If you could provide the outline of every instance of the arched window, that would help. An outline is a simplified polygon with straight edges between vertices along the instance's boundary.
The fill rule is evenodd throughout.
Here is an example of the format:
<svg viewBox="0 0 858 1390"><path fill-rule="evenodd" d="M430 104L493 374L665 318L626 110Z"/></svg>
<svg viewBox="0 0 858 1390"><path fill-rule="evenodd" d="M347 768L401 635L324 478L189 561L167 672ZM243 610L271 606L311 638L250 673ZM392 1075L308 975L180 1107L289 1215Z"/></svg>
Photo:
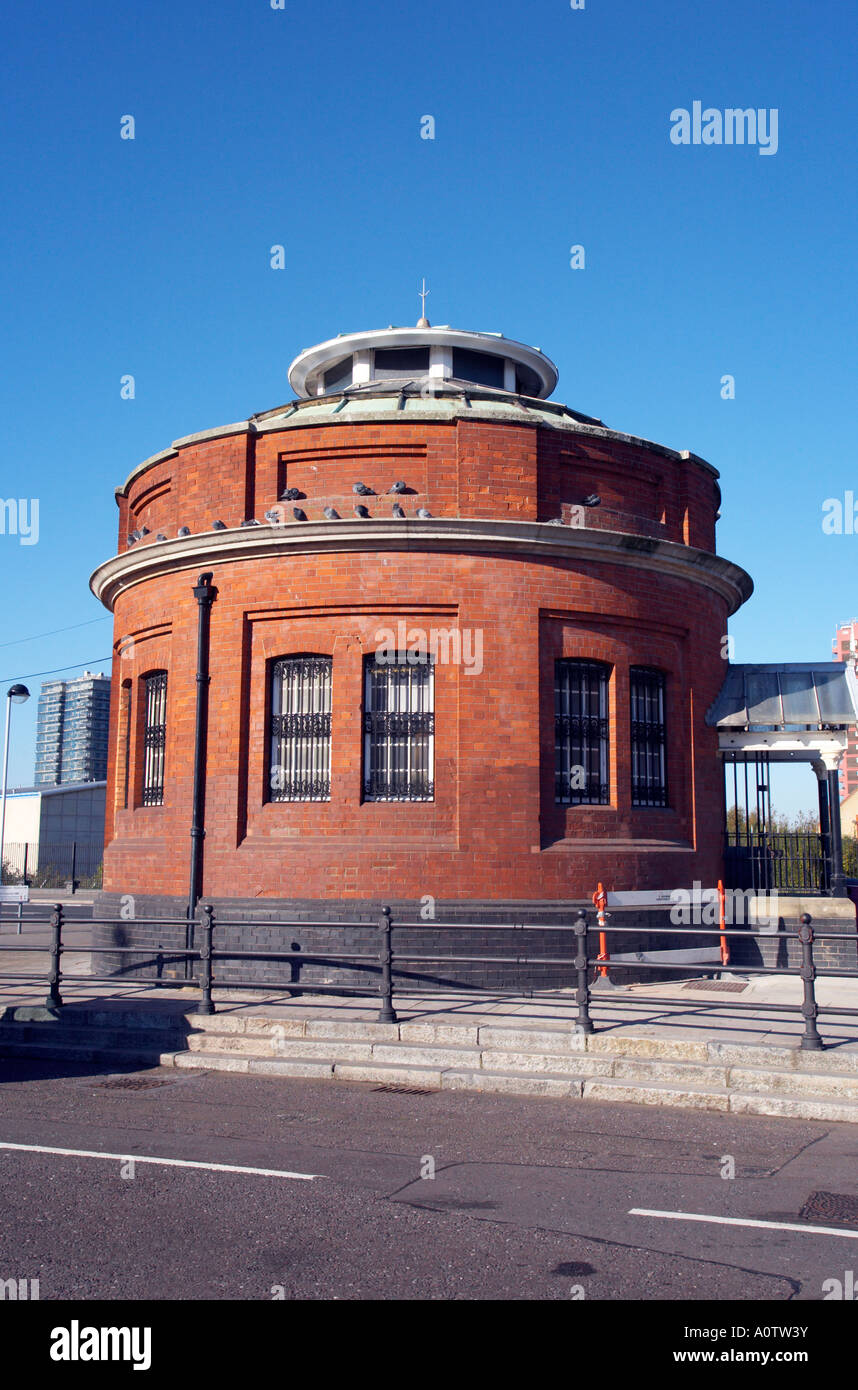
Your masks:
<svg viewBox="0 0 858 1390"><path fill-rule="evenodd" d="M143 678L145 693L144 756L142 795L143 806L162 805L164 798L165 750L166 742L167 671L154 671Z"/></svg>
<svg viewBox="0 0 858 1390"><path fill-rule="evenodd" d="M665 680L663 672L645 667L631 667L630 672L631 761L632 791L632 805L643 807L667 807L666 766Z"/></svg>
<svg viewBox="0 0 858 1390"><path fill-rule="evenodd" d="M332 659L328 656L301 654L277 660L272 668L269 788L272 801L330 801Z"/></svg>
<svg viewBox="0 0 858 1390"><path fill-rule="evenodd" d="M555 662L555 801L560 804L609 804L608 681L610 667L599 662L563 659Z"/></svg>

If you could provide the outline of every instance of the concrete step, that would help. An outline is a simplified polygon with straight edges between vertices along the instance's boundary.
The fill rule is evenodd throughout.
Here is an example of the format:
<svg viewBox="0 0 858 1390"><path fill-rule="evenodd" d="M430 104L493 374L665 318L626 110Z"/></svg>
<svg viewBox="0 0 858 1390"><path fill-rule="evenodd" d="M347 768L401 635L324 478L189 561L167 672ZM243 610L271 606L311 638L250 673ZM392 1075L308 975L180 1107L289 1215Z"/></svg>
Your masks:
<svg viewBox="0 0 858 1390"><path fill-rule="evenodd" d="M726 1089L728 1085L728 1069L723 1066L693 1062L638 1058L617 1057L610 1060L612 1068L611 1075L618 1080L645 1082L653 1080L668 1083L678 1082L691 1087L699 1086L718 1089Z"/></svg>
<svg viewBox="0 0 858 1390"><path fill-rule="evenodd" d="M479 1045L493 1050L542 1051L549 1053L578 1055L582 1053L628 1057L654 1058L705 1063L710 1061L705 1040L677 1039L606 1031L589 1035L575 1033L570 1030L553 1030L486 1025L479 1028Z"/></svg>
<svg viewBox="0 0 858 1390"><path fill-rule="evenodd" d="M549 1073L558 1076L572 1076L577 1077L599 1075L604 1076L612 1074L617 1061L610 1057L593 1056L582 1053L569 1054L485 1048L481 1053L481 1069L498 1073L537 1074Z"/></svg>
<svg viewBox="0 0 858 1390"><path fill-rule="evenodd" d="M821 1072L858 1075L858 1051L849 1051L837 1047L825 1049L817 1052L804 1051L797 1045L788 1047L759 1044L721 1042L712 1040L707 1045L710 1060L728 1066L765 1067L780 1070Z"/></svg>
<svg viewBox="0 0 858 1390"><path fill-rule="evenodd" d="M162 1054L159 1065L178 1069L215 1070L248 1074L317 1079L331 1079L335 1068L332 1061L282 1058L263 1058L230 1053L180 1052Z"/></svg>
<svg viewBox="0 0 858 1390"><path fill-rule="evenodd" d="M744 1068L734 1067L729 1069L728 1083L732 1092L789 1095L799 1098L808 1096L831 1097L858 1102L858 1076L837 1073L802 1071L780 1071L770 1068Z"/></svg>
<svg viewBox="0 0 858 1390"><path fill-rule="evenodd" d="M443 1090L460 1090L531 1096L540 1096L558 1099L581 1098L584 1080L563 1073L541 1072L537 1074L511 1073L490 1070L462 1071L452 1069L441 1074L441 1085Z"/></svg>
<svg viewBox="0 0 858 1390"><path fill-rule="evenodd" d="M584 1079L581 1098L606 1101L623 1101L638 1104L667 1106L711 1110L726 1112L730 1109L730 1094L727 1089L714 1086L689 1086L673 1081L650 1080L645 1082L613 1078Z"/></svg>
<svg viewBox="0 0 858 1390"><path fill-rule="evenodd" d="M0 1019L0 1056L54 1058L87 1063L122 1063L224 1071L263 1076L337 1080L438 1090L463 1090L692 1108L724 1112L858 1123L858 1053L835 1048L813 1054L796 1048L613 1031L584 1036L567 1029L479 1023L418 1022L386 1024L369 1021L224 1012L210 1015L125 1008L65 1011L57 1021Z"/></svg>
<svg viewBox="0 0 858 1390"><path fill-rule="evenodd" d="M90 1063L124 1063L145 1067L159 1065L160 1057L156 1051L128 1048L106 1048L94 1046L46 1044L34 1043L9 1043L0 1047L0 1058L15 1058L39 1060L55 1060Z"/></svg>
<svg viewBox="0 0 858 1390"><path fill-rule="evenodd" d="M7 1049L28 1046L56 1049L57 1055L64 1055L69 1048L94 1048L103 1052L111 1050L133 1050L155 1056L161 1051L185 1047L185 1035L172 1031L70 1027L62 1023L40 1024L0 1024L0 1054Z"/></svg>
<svg viewBox="0 0 858 1390"><path fill-rule="evenodd" d="M33 1006L15 1011L11 1006L0 1017L0 1028L27 1026L39 1026L72 1028L117 1029L138 1032L168 1032L185 1033L189 1026L196 1026L195 1015L191 1015L192 1024L184 1011L171 1009L92 1008L80 1007L74 1004L65 1004L54 1018L16 1018L12 1016L15 1012L32 1013ZM40 1013L44 1014L48 1010L42 1009Z"/></svg>
<svg viewBox="0 0 858 1390"><path fill-rule="evenodd" d="M448 1046L444 1047L427 1045L420 1043L374 1043L372 1047L372 1062L395 1064L405 1060L411 1065L436 1068L442 1070L453 1067L470 1068L481 1068L481 1051L476 1047Z"/></svg>
<svg viewBox="0 0 858 1390"><path fill-rule="evenodd" d="M189 1035L186 1041L189 1051L202 1055L227 1053L259 1058L274 1058L281 1057L329 1060L332 1064L335 1057L345 1060L371 1061L373 1046L371 1042L359 1043L333 1039L321 1040L288 1037L282 1038L269 1034L242 1035L203 1032Z"/></svg>
<svg viewBox="0 0 858 1390"><path fill-rule="evenodd" d="M335 1079L417 1087L440 1091L442 1084L442 1070L438 1067L415 1064L404 1059L398 1063L373 1062L372 1064L350 1063L335 1063L334 1074Z"/></svg>
<svg viewBox="0 0 858 1390"><path fill-rule="evenodd" d="M831 1098L817 1100L807 1096L800 1097L775 1094L753 1094L730 1092L730 1112L738 1114L752 1114L811 1120L842 1122L858 1124L858 1102Z"/></svg>

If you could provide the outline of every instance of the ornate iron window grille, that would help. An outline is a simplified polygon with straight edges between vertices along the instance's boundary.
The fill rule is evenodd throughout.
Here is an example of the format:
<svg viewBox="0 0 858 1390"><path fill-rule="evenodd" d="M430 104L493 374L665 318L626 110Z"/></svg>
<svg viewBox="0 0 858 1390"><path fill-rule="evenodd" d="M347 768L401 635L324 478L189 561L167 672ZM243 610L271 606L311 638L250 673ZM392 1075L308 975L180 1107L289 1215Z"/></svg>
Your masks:
<svg viewBox="0 0 858 1390"><path fill-rule="evenodd" d="M666 772L665 679L663 673L645 668L631 667L630 675L631 757L632 804L637 807L664 807L668 806Z"/></svg>
<svg viewBox="0 0 858 1390"><path fill-rule="evenodd" d="M418 661L398 653L393 659L367 658L365 673L364 746L364 799L369 800L430 801L434 799L434 668L427 655Z"/></svg>
<svg viewBox="0 0 858 1390"><path fill-rule="evenodd" d="M142 801L144 806L163 805L164 796L166 725L167 671L158 671L144 678L145 691L144 766L143 772Z"/></svg>
<svg viewBox="0 0 858 1390"><path fill-rule="evenodd" d="M609 666L596 662L563 659L555 661L555 801L559 804L609 804L608 687Z"/></svg>
<svg viewBox="0 0 858 1390"><path fill-rule="evenodd" d="M330 801L332 658L323 656L296 656L277 661L272 669L271 759L269 778L270 799L274 801Z"/></svg>

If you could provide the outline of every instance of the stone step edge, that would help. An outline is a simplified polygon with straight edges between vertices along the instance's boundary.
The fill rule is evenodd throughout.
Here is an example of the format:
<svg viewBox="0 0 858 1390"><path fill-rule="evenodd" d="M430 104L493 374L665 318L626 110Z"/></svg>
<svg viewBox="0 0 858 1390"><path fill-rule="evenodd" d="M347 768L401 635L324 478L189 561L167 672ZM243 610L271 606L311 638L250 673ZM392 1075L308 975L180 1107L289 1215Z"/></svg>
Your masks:
<svg viewBox="0 0 858 1390"><path fill-rule="evenodd" d="M60 1060L74 1062L127 1063L148 1069L160 1064L160 1053L155 1049L145 1051L134 1049L110 1048L80 1045L70 1045L59 1047L55 1044L27 1043L1 1043L0 1048L0 1058L28 1060Z"/></svg>
<svg viewBox="0 0 858 1390"><path fill-rule="evenodd" d="M497 1039L472 1045L429 1041L384 1039L354 1035L329 1037L314 1033L310 1035L276 1036L280 1056L287 1057L290 1042L311 1043L322 1048L327 1044L334 1053L341 1044L363 1041L373 1052L376 1047L401 1050L403 1062L410 1065L409 1055L429 1051L442 1052L449 1055L450 1063L438 1063L442 1067L456 1065L456 1053L472 1054L476 1051L536 1058L562 1058L565 1063L573 1062L576 1056L608 1063L661 1064L692 1069L709 1068L716 1072L727 1073L727 1085L733 1070L765 1072L788 1079L792 1077L853 1080L858 1084L858 1053L855 1070L836 1067L814 1067L812 1062L826 1054L796 1051L800 1059L807 1059L805 1065L796 1065L792 1055L793 1049L779 1049L777 1061L771 1056L773 1049L759 1045L762 1057L754 1055L757 1044L737 1044L744 1055L740 1059L732 1061L720 1051L709 1052L706 1057L677 1055L676 1051L648 1053L571 1048L550 1050L544 1047L529 1049L512 1045L500 1047ZM190 1051L207 1056L207 1046L217 1053L216 1040L239 1037L262 1044L273 1035L262 1033L221 1033L208 1029L194 1035L198 1042ZM780 1051L794 1064L780 1066ZM715 1048L728 1048L733 1045L716 1043Z"/></svg>
<svg viewBox="0 0 858 1390"><path fill-rule="evenodd" d="M843 1079L847 1084L858 1079L849 1074L708 1065L655 1058L631 1058L602 1054L597 1058L608 1066L625 1065L651 1069L654 1075L623 1076L608 1070L600 1076L588 1072L584 1059L593 1060L593 1054L582 1054L582 1070L578 1075L568 1067L556 1072L544 1066L513 1065L498 1069L499 1052L492 1050L493 1066L473 1066L474 1049L448 1047L440 1050L445 1056L424 1063L419 1056L429 1050L418 1044L399 1044L397 1058L336 1058L342 1040L333 1040L329 1057L289 1057L288 1043L280 1054L268 1057L232 1052L174 1050L85 1043L74 1045L65 1040L53 1044L22 1040L16 1044L0 1044L0 1051L15 1057L65 1057L71 1060L129 1060L150 1065L165 1058L200 1058L200 1065L222 1070L288 1073L283 1063L302 1070L290 1074L325 1074L333 1068L343 1075L343 1068L385 1068L426 1070L435 1073L453 1072L481 1076L503 1075L532 1087L541 1080L604 1081L636 1087L656 1085L691 1091L719 1091L752 1097L776 1095L785 1100L849 1103L853 1098L835 1096L827 1089ZM766 1074L782 1083L778 1089L741 1084L749 1071L752 1079L764 1081ZM665 1078L656 1075L660 1066L669 1067L674 1074ZM821 1091L814 1097L808 1089L818 1079ZM519 1054L543 1062L543 1053ZM171 1061L167 1065L191 1066L190 1060ZM706 1070L712 1071L711 1086L706 1086ZM570 1062L570 1054L563 1054L564 1063ZM323 1046L323 1040L313 1039L315 1045Z"/></svg>
<svg viewBox="0 0 858 1390"><path fill-rule="evenodd" d="M208 1054L183 1051L163 1054L158 1058L161 1067L200 1070L224 1070L255 1075L370 1082L406 1086L416 1085L433 1091L460 1090L656 1105L796 1119L858 1123L858 1102L840 1098L742 1092L717 1087L677 1086L675 1082L645 1081L608 1077L575 1077L544 1072L527 1074L383 1063L330 1063L313 1060L264 1059L231 1054ZM68 1061L122 1063L151 1067L152 1057L117 1051L99 1053L97 1049L64 1048L61 1055ZM12 1056L49 1057L57 1055L52 1047L22 1043L13 1049Z"/></svg>
<svg viewBox="0 0 858 1390"><path fill-rule="evenodd" d="M112 1027L91 1028L78 1026L62 1027L54 1032L55 1025L24 1022L11 1025L0 1024L0 1045L32 1042L36 1044L105 1046L128 1044L151 1046L152 1050L182 1044L188 1035L177 1029L152 1029L140 1030Z"/></svg>
<svg viewBox="0 0 858 1390"><path fill-rule="evenodd" d="M273 1035L285 1042L290 1038L317 1042L362 1041L414 1046L526 1051L530 1042L536 1052L569 1056L578 1052L597 1055L618 1055L719 1065L738 1065L803 1071L819 1060L819 1071L838 1070L858 1076L858 1049L853 1054L835 1047L813 1052L794 1047L765 1043L666 1038L640 1033L617 1033L605 1029L586 1036L569 1030L529 1028L492 1022L474 1025L358 1022L321 1019L278 1019L273 1017L224 1015L196 1016L188 1015L195 1032L215 1037L231 1034L262 1038Z"/></svg>
<svg viewBox="0 0 858 1390"><path fill-rule="evenodd" d="M641 1080L607 1077L578 1077L546 1072L528 1074L386 1063L329 1063L299 1059L262 1059L231 1054L195 1053L164 1054L160 1065L205 1070L225 1070L260 1075L306 1077L381 1084L419 1085L435 1091L452 1090L492 1091L516 1094L653 1104L727 1112L858 1123L858 1101L832 1097L817 1098L799 1095L736 1092L724 1087L677 1085L675 1081Z"/></svg>
<svg viewBox="0 0 858 1390"><path fill-rule="evenodd" d="M198 1048L187 1051L195 1057L240 1057L253 1061L308 1063L368 1067L427 1067L444 1073L450 1071L479 1075L498 1075L535 1080L541 1077L614 1081L631 1085L671 1085L682 1089L726 1091L731 1094L764 1095L773 1094L795 1099L858 1101L858 1077L850 1073L785 1070L774 1068L715 1065L656 1058L629 1057L607 1054L580 1054L581 1069L577 1074L572 1064L553 1070L551 1066L527 1065L527 1059L542 1063L544 1053L508 1053L508 1063L501 1068L504 1050L486 1048L480 1055L480 1065L474 1065L473 1056L478 1049L456 1048L432 1049L417 1044L396 1046L400 1056L394 1059L388 1056L394 1045L382 1044L386 1057L372 1056L375 1044L365 1044L370 1055L356 1058L336 1053L355 1045L343 1040L332 1040L322 1056L308 1057L290 1054L288 1040L275 1054L258 1054ZM446 1060L421 1060L426 1053L446 1053ZM839 1096L831 1089L841 1084L856 1092ZM593 1060L605 1065L604 1073L589 1070ZM566 1064L574 1061L574 1054L562 1054L556 1059ZM324 1040L312 1039L313 1046L321 1050L326 1047ZM626 1067L645 1074L623 1073ZM815 1098L811 1089L816 1084L819 1090ZM669 1070L669 1075L658 1075L661 1069ZM487 1055L491 1060L487 1067L483 1060ZM306 1040L293 1039L298 1045Z"/></svg>
<svg viewBox="0 0 858 1390"><path fill-rule="evenodd" d="M228 1013L206 1016L190 1011L165 1016L126 1008L87 1010L58 1022L0 1021L0 1041L15 1042L17 1029L64 1029L61 1035L87 1046L104 1046L99 1038L79 1038L81 1029L130 1034L128 1044L140 1033L165 1050L184 1039L183 1027L189 1026L197 1037L234 1034L261 1039L272 1035L287 1043L289 1038L335 1043L346 1040L395 1044L402 1047L485 1048L495 1051L529 1051L528 1043L545 1056L587 1054L691 1063L825 1074L858 1075L858 1054L834 1048L815 1053L794 1047L748 1042L739 1043L659 1038L647 1033L616 1034L606 1029L591 1035L502 1024L495 1021L471 1025L406 1022L382 1024L369 1020L354 1022L326 1019L287 1019L258 1015L240 1016ZM49 1041L47 1034L33 1038L34 1042Z"/></svg>
<svg viewBox="0 0 858 1390"><path fill-rule="evenodd" d="M851 1096L834 1097L828 1089L839 1082L858 1082L851 1073L774 1068L692 1062L658 1057L629 1057L621 1054L581 1053L582 1068L578 1076L569 1065L575 1054L567 1052L561 1054L565 1067L554 1072L550 1065L529 1067L526 1061L513 1063L510 1049L510 1065L501 1071L497 1066L504 1049L489 1048L494 1066L473 1066L475 1049L452 1046L434 1049L418 1042L392 1044L401 1056L390 1058L391 1044L369 1044L384 1047L388 1057L336 1058L337 1048L343 1045L343 1039L331 1039L330 1057L289 1058L288 1039L281 1043L282 1051L271 1056L181 1048L157 1046L158 1039L146 1037L152 1047L132 1046L130 1037L115 1041L82 1038L72 1044L66 1035L55 1042L25 1039L8 1043L0 1039L0 1053L17 1057L66 1057L72 1060L132 1060L151 1064L164 1057L196 1057L216 1068L233 1070L282 1071L281 1062L318 1069L353 1067L376 1068L423 1068L440 1073L451 1071L479 1075L502 1075L529 1081L546 1078L613 1082L633 1086L661 1085L692 1091L712 1089L751 1097L777 1095L784 1099L849 1102ZM667 1078L617 1075L612 1069L599 1076L589 1072L584 1059L603 1061L608 1067L631 1065L640 1068L668 1067L677 1073ZM770 1092L764 1086L744 1085L744 1073L764 1083L766 1075L782 1084ZM543 1062L546 1055L542 1050L517 1055ZM817 1079L821 1090L815 1098L808 1090ZM205 1040L211 1047L218 1035L210 1033ZM421 1060L421 1054L436 1053L428 1063ZM325 1040L313 1037L314 1046L324 1047ZM712 1086L706 1086L706 1070L710 1070ZM186 1061L170 1065L191 1065Z"/></svg>

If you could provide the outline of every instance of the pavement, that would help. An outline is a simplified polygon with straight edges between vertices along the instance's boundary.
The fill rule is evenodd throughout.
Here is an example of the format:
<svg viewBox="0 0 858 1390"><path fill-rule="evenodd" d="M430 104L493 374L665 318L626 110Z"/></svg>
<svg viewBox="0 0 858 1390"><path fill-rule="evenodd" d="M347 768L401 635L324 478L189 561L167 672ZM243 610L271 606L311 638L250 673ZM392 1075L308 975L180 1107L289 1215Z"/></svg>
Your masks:
<svg viewBox="0 0 858 1390"><path fill-rule="evenodd" d="M802 982L794 976L770 975L747 979L725 974L720 980L674 981L661 984L593 988L590 1010L597 1030L625 1031L691 1041L708 1040L776 1046L797 1046L803 1033ZM538 996L454 991L394 995L394 1005L401 1022L466 1025L490 1019L494 1024L573 1032L578 1010L573 989L542 993ZM87 981L90 957L85 949L87 928L83 925L66 932L71 948L64 956L63 999L69 1004L102 1008L151 1008L179 1013L194 1011L200 994L196 988L158 987L147 983ZM379 1000L344 996L305 994L294 999L281 991L214 989L216 1014L370 1023L378 1018ZM15 950L16 938L8 938L6 923L0 931L0 1008L43 1003L46 994L47 952ZM858 979L820 978L816 983L820 1031L827 1046L858 1053Z"/></svg>

